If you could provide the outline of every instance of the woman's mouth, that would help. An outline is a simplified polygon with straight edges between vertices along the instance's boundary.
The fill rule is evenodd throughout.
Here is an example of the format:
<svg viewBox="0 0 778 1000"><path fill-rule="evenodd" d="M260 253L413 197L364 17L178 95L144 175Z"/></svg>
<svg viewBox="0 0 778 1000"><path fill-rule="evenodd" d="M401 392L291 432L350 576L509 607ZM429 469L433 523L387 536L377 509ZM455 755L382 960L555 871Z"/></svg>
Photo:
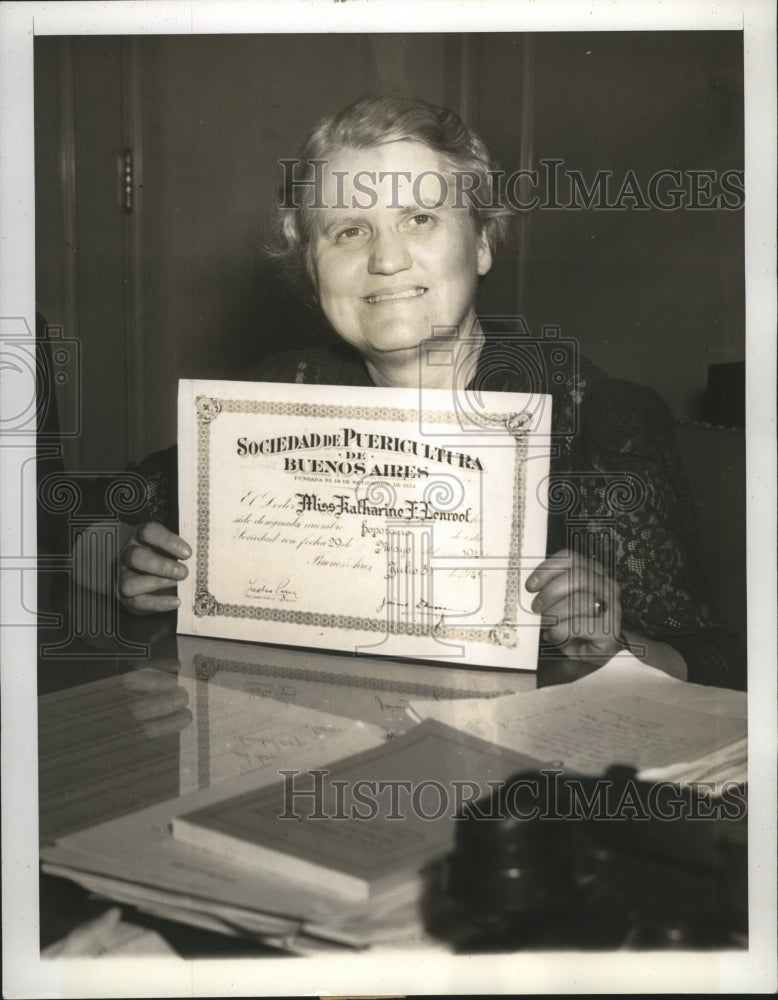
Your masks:
<svg viewBox="0 0 778 1000"><path fill-rule="evenodd" d="M428 289L422 286L415 286L413 287L379 292L365 296L362 300L369 304L376 304L389 301L408 299L418 297L426 293Z"/></svg>

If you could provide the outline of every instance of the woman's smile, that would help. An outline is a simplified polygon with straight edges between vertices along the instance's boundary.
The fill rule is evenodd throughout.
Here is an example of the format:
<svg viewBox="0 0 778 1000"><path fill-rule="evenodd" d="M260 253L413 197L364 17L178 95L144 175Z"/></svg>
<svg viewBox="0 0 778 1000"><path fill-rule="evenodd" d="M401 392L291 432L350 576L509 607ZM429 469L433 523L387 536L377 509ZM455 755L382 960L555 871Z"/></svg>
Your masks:
<svg viewBox="0 0 778 1000"><path fill-rule="evenodd" d="M421 286L415 286L398 289L382 291L368 294L362 300L371 305L379 304L417 298L425 294L429 290L425 287Z"/></svg>

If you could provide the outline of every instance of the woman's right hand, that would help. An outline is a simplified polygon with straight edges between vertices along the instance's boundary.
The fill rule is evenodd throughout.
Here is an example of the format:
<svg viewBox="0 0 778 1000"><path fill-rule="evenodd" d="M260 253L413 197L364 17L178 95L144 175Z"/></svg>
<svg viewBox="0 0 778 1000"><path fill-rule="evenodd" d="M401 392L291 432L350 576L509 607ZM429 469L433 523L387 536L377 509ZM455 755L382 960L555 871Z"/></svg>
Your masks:
<svg viewBox="0 0 778 1000"><path fill-rule="evenodd" d="M180 606L180 599L169 590L188 575L188 568L180 561L191 557L191 548L183 539L156 522L148 522L134 527L124 526L119 555L118 595L122 605L135 614L143 615L172 610Z"/></svg>

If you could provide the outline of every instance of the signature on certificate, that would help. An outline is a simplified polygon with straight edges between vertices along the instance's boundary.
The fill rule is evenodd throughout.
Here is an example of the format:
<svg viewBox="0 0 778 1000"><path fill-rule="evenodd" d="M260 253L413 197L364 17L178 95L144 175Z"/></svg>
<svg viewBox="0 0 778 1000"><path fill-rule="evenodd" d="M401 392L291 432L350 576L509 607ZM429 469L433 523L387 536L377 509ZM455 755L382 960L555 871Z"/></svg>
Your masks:
<svg viewBox="0 0 778 1000"><path fill-rule="evenodd" d="M410 615L415 619L417 611L420 620L426 618L432 622L432 630L436 631L443 627L446 612L455 613L462 613L457 609L449 606L432 604L423 598L415 603L399 601L385 597L376 608L376 614L386 610L388 614L397 613L406 616ZM401 609L395 613L394 609Z"/></svg>
<svg viewBox="0 0 778 1000"><path fill-rule="evenodd" d="M245 591L245 596L250 599L275 600L282 602L296 602L298 599L297 591L290 587L291 580L288 578L281 581L274 586L255 580L250 579L247 587Z"/></svg>

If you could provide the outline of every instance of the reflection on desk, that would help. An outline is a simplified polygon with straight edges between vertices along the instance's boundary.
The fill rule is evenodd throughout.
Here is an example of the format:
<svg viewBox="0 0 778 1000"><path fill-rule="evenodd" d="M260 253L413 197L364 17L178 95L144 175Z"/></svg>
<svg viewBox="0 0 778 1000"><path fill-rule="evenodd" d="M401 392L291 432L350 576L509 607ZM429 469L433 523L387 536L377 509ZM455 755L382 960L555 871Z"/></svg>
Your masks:
<svg viewBox="0 0 778 1000"><path fill-rule="evenodd" d="M168 834L167 825L181 797L247 774L250 788L263 770L273 779L279 766L295 761L302 767L323 763L405 731L414 724L405 707L412 697L440 698L487 697L534 688L535 675L472 671L229 642L176 637L167 620L130 620L124 634L149 642L149 660L111 658L111 637L91 636L85 661L42 659L38 671L44 693L39 702L40 830L45 857L61 857L61 848L50 846L77 831L89 832L96 826L159 804L160 812L125 836L125 823L118 821L119 836L110 838L114 856L108 869L131 882L142 866L150 883L165 873L148 871L148 861ZM134 898L131 891L125 901L179 920L182 915ZM104 678L65 688L68 677L100 676ZM91 872L99 854L91 845L89 861L77 863ZM255 932L268 933L267 923L252 916ZM206 880L206 892L222 879L219 873ZM253 891L249 885L245 903L251 904ZM123 862L115 866L123 847ZM214 927L212 919L198 922Z"/></svg>
<svg viewBox="0 0 778 1000"><path fill-rule="evenodd" d="M126 671L40 697L39 709L41 837L44 841L244 772L276 759L283 751L303 747L299 726L333 726L326 713L343 720L379 727L384 733L405 731L414 723L405 709L412 698L452 699L494 696L533 689L535 675L460 670L385 660L364 660L324 653L242 643L178 636L175 658L167 635L162 658L145 661L107 661L109 669ZM62 682L72 664L50 660L42 668ZM280 734L279 705L286 706L287 736ZM296 726L291 723L290 705L298 709ZM306 707L312 715L299 714Z"/></svg>
<svg viewBox="0 0 778 1000"><path fill-rule="evenodd" d="M66 675L83 671L81 662L42 660L39 674L45 694L40 699L41 833L45 871L75 879L82 887L166 921L175 921L307 954L338 941L351 946L390 941L430 945L442 937L452 947L474 932L465 915L452 916L452 908L438 882L423 900L399 898L395 910L368 921L363 913L344 911L342 904L269 875L258 882L235 870L183 853L171 843L169 823L174 814L276 779L279 766L305 768L322 765L406 731L415 724L408 703L437 705L508 704L511 697L553 694L531 691L553 676L550 668L535 675L447 667L175 636L170 618L130 624L137 640L146 628L150 659L99 659L111 650L110 639L91 638L89 674L104 677L67 689ZM566 661L556 679L568 680L591 671ZM576 684L563 701L579 698Z"/></svg>

